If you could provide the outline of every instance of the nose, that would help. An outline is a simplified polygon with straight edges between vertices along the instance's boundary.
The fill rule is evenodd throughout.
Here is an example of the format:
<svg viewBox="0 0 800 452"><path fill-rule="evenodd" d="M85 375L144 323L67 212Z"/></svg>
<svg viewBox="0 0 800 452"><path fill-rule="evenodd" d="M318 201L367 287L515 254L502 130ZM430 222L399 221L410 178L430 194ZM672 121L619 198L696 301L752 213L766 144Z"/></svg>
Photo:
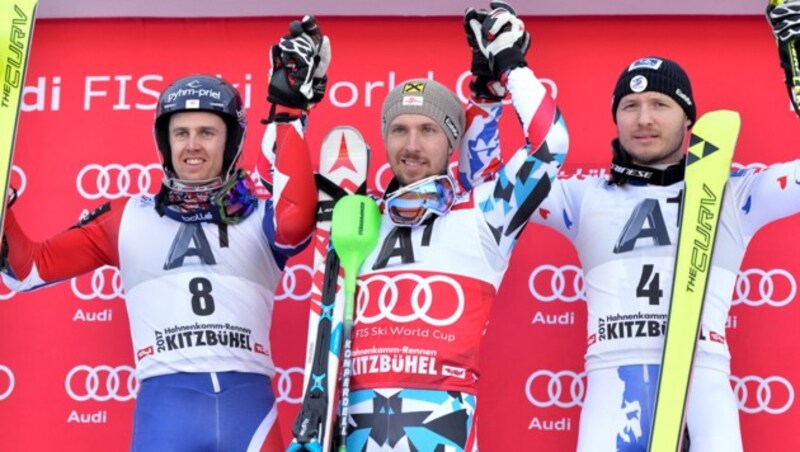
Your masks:
<svg viewBox="0 0 800 452"><path fill-rule="evenodd" d="M200 147L200 142L199 135L193 132L189 134L189 137L187 143L187 148L192 150L201 148Z"/></svg>
<svg viewBox="0 0 800 452"><path fill-rule="evenodd" d="M417 151L421 149L419 133L415 130L411 130L408 135L408 139L406 145L406 149L409 151Z"/></svg>
<svg viewBox="0 0 800 452"><path fill-rule="evenodd" d="M639 123L644 125L652 123L653 118L652 113L650 109L647 105L643 105L639 110L638 119L637 117Z"/></svg>

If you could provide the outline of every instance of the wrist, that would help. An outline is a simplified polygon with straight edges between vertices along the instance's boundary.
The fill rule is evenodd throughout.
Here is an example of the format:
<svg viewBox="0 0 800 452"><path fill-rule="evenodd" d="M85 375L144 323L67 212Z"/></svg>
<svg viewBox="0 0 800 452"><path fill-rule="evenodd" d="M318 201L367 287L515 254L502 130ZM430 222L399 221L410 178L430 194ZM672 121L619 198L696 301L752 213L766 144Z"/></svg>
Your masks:
<svg viewBox="0 0 800 452"><path fill-rule="evenodd" d="M505 98L506 91L503 85L498 81L486 76L474 76L470 81L469 86L473 102L482 104L495 103L501 102Z"/></svg>
<svg viewBox="0 0 800 452"><path fill-rule="evenodd" d="M296 120L304 120L307 115L307 111L303 109L284 105L276 103L272 103L270 109L269 115L267 119L262 120L262 124L277 123L287 123Z"/></svg>
<svg viewBox="0 0 800 452"><path fill-rule="evenodd" d="M477 77L481 77L492 78L492 73L488 59L478 50L473 49L472 54L471 66L470 69L472 74Z"/></svg>
<svg viewBox="0 0 800 452"><path fill-rule="evenodd" d="M524 54L521 49L514 46L502 50L493 56L491 63L494 78L500 80L503 75L509 70L514 68L527 66Z"/></svg>

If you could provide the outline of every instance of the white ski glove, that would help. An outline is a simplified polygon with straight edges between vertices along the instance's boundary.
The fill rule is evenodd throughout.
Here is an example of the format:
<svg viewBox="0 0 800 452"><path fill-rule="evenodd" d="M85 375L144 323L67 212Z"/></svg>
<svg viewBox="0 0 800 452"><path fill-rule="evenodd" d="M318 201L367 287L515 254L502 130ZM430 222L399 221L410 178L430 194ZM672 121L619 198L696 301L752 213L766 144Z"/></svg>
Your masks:
<svg viewBox="0 0 800 452"><path fill-rule="evenodd" d="M499 80L508 69L521 66L526 66L525 54L530 44L530 35L525 30L524 23L518 18L514 9L508 4L502 1L493 1L490 5L492 11L480 23L480 15L469 19L467 23L473 34L481 52L488 60L493 77Z"/></svg>

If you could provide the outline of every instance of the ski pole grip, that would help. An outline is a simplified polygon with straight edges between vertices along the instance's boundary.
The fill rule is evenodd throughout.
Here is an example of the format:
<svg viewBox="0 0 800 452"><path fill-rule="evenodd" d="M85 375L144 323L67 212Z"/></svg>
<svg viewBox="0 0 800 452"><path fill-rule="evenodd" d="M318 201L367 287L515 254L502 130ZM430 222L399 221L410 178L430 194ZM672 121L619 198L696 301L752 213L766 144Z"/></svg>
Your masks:
<svg viewBox="0 0 800 452"><path fill-rule="evenodd" d="M361 265L377 244L381 218L379 208L373 199L363 195L347 195L340 199L334 207L332 215L331 232L331 238L336 253L345 272L345 292L351 294L355 293L357 278Z"/></svg>

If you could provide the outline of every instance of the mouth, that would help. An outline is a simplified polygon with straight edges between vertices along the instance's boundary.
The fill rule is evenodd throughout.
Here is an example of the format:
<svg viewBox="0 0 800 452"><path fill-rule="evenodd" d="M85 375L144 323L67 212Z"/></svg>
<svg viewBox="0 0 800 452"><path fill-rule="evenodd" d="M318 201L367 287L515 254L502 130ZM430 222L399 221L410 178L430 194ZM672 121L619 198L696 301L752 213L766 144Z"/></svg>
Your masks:
<svg viewBox="0 0 800 452"><path fill-rule="evenodd" d="M421 159L410 157L403 157L401 158L400 159L400 163L406 166L414 168L417 167L422 167L425 163L425 161Z"/></svg>
<svg viewBox="0 0 800 452"><path fill-rule="evenodd" d="M183 166L187 169L194 169L199 168L205 165L206 159L201 157L194 156L190 157L186 157L181 160Z"/></svg>
<svg viewBox="0 0 800 452"><path fill-rule="evenodd" d="M655 141L659 138L658 134L654 133L637 133L632 135L633 140L640 142L647 143Z"/></svg>

